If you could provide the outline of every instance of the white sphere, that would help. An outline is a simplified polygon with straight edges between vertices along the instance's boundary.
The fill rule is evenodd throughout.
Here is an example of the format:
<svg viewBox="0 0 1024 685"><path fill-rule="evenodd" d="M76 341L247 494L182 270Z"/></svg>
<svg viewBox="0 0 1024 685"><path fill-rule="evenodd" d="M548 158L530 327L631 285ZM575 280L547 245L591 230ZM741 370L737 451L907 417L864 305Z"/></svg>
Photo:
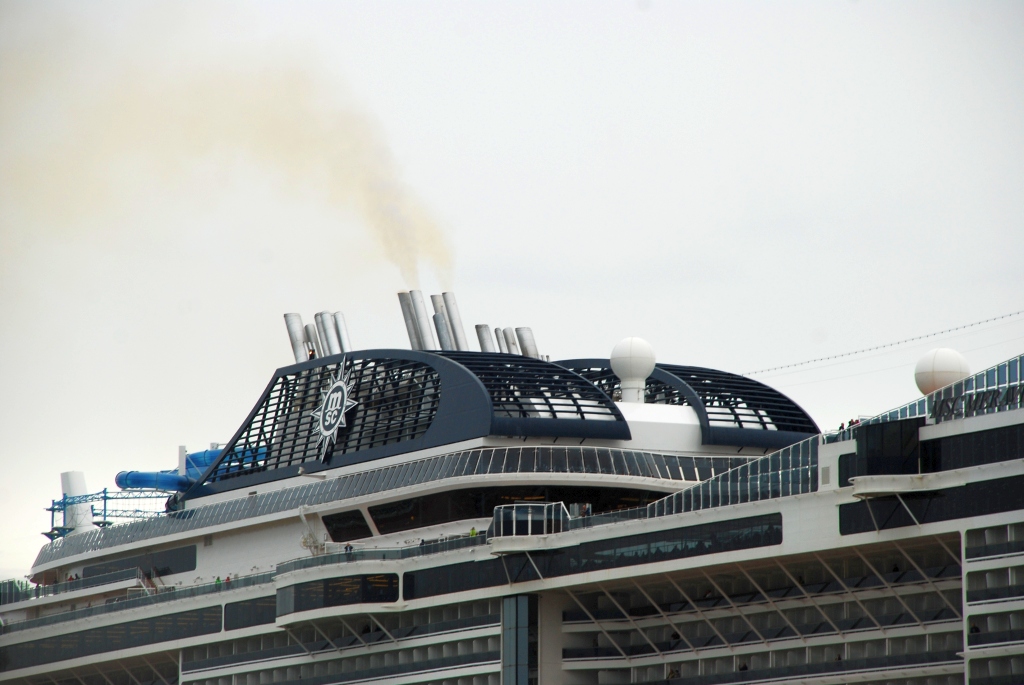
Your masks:
<svg viewBox="0 0 1024 685"><path fill-rule="evenodd" d="M610 364L613 371L623 383L639 383L645 381L654 370L656 361L653 349L647 341L638 337L629 337L622 340L615 345L610 356Z"/></svg>
<svg viewBox="0 0 1024 685"><path fill-rule="evenodd" d="M928 352L920 359L915 368L915 381L920 391L926 395L946 386L966 378L970 373L969 365L963 356L957 351L947 348L937 348Z"/></svg>

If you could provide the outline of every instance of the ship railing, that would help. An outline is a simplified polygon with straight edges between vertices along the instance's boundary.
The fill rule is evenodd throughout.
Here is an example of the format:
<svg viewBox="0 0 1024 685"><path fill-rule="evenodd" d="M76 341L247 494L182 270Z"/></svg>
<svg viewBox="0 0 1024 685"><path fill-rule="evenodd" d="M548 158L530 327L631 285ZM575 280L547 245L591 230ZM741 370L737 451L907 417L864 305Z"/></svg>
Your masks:
<svg viewBox="0 0 1024 685"><path fill-rule="evenodd" d="M143 582L144 576L139 568L134 568L46 585L42 584L31 586L24 581L0 581L0 605L9 604L22 601L38 599L130 580Z"/></svg>
<svg viewBox="0 0 1024 685"><path fill-rule="evenodd" d="M448 536L442 539L430 540L423 539L418 545L393 548L352 549L348 551L334 552L282 562L277 565L277 573L281 574L303 569L341 563L370 560L398 560L452 551L486 544L487 536L482 533L476 535L470 534Z"/></svg>
<svg viewBox="0 0 1024 685"><path fill-rule="evenodd" d="M488 537L498 537L544 535L558 533L568 529L571 519L568 511L562 502L531 502L497 506L494 510L492 523L488 531Z"/></svg>
<svg viewBox="0 0 1024 685"><path fill-rule="evenodd" d="M1024 406L1024 394L1020 389L1024 380L1024 354L1004 361L918 399L860 422L867 425L920 417L927 417L939 422L947 420L1017 409ZM826 432L823 439L826 444L848 441L856 438L855 427L842 430ZM967 396L972 396L984 401L956 403L936 418L935 413L936 404L945 400ZM978 397L984 393L988 394L984 397Z"/></svg>
<svg viewBox="0 0 1024 685"><path fill-rule="evenodd" d="M72 610L48 616L8 623L2 626L0 635L115 612L215 593L274 582L274 572L266 572L222 580L219 578L214 581L190 586L160 586L155 594L109 599L104 604Z"/></svg>

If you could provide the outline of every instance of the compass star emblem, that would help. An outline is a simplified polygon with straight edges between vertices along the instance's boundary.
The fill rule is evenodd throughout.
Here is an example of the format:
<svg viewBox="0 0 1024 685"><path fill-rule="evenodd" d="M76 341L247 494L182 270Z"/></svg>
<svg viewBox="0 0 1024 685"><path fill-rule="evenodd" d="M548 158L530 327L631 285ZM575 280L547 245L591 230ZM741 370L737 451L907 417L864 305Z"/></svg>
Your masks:
<svg viewBox="0 0 1024 685"><path fill-rule="evenodd" d="M331 384L322 395L321 405L310 414L316 419L313 430L319 434L318 446L321 462L325 461L332 445L336 440L337 431L346 426L345 413L359 403L351 398L352 387L348 372L344 370L344 361L343 359L338 375L332 375Z"/></svg>

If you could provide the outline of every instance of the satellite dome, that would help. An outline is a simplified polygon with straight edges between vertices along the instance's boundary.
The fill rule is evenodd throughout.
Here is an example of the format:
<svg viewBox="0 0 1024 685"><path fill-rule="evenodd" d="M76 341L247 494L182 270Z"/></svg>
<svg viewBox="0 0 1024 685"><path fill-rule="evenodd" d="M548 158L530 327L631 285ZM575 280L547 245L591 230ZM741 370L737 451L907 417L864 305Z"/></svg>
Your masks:
<svg viewBox="0 0 1024 685"><path fill-rule="evenodd" d="M654 370L656 361L653 349L647 341L638 337L627 337L615 345L610 356L610 363L612 370L620 379L622 392L622 401L643 403L646 380Z"/></svg>
<svg viewBox="0 0 1024 685"><path fill-rule="evenodd" d="M941 388L965 378L970 374L970 368L964 357L957 351L947 348L938 348L929 351L920 359L915 368L915 381L920 391L926 395L931 393Z"/></svg>

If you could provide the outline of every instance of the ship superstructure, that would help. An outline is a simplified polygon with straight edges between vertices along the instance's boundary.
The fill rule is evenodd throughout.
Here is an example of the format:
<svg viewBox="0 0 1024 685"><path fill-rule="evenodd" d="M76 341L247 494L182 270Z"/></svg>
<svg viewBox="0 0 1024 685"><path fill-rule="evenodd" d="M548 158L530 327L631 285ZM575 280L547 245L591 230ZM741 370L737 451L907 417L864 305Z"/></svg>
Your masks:
<svg viewBox="0 0 1024 685"><path fill-rule="evenodd" d="M1020 412L1023 357L1009 360L851 428L823 435L807 413L782 393L749 378L708 368L658 363L639 339L627 339L606 359L546 360L530 330L477 328L481 351L469 351L453 296L437 297L431 318L418 292L400 298L412 349L352 350L341 316L323 312L311 326L287 319L296 363L278 370L229 442L198 453L182 452L178 469L160 474L119 473L118 482L140 497L172 490L162 514L113 525L70 475L54 526L25 582L0 584L0 680L36 685L230 685L368 683L473 685L800 682L1005 685L1024 682L1024 412Z"/></svg>

